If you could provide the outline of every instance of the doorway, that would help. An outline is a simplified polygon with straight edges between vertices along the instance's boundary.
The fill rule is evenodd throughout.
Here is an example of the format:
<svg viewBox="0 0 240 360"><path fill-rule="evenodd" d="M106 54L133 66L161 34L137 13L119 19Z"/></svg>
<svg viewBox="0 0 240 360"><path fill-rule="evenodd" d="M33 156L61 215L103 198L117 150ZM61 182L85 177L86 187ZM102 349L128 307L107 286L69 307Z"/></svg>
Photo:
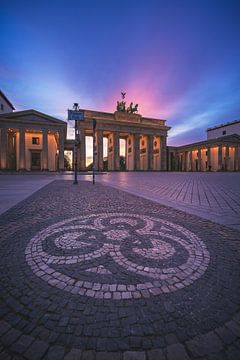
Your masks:
<svg viewBox="0 0 240 360"><path fill-rule="evenodd" d="M32 151L31 154L31 170L33 171L37 171L41 170L41 153L40 151L36 152L38 151Z"/></svg>

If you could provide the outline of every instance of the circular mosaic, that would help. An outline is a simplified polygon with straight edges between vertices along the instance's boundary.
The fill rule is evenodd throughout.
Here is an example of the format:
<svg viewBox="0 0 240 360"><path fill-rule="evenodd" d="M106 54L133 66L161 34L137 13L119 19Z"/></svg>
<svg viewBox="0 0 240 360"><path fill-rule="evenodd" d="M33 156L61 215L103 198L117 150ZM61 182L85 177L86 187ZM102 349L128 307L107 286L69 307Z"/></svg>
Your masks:
<svg viewBox="0 0 240 360"><path fill-rule="evenodd" d="M197 236L185 228L165 220L144 215L121 213L107 213L76 217L62 221L48 227L34 236L27 245L25 252L27 263L35 274L50 285L75 294L98 298L112 299L119 300L154 296L159 294L172 292L190 285L204 274L209 264L210 255L203 241ZM112 268L117 269L113 275Z"/></svg>

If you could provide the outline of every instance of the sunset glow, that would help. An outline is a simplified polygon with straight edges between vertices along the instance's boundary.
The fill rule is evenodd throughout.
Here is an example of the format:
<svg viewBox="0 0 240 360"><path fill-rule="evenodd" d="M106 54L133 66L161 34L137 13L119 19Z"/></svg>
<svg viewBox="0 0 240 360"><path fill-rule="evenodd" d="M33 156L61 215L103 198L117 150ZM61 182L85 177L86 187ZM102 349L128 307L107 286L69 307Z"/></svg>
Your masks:
<svg viewBox="0 0 240 360"><path fill-rule="evenodd" d="M139 104L139 113L144 116L166 119L168 125L173 128L169 133L168 144L173 145L180 145L205 138L205 131L207 127L240 118L240 78L239 17L240 3L233 1L147 1L122 1L121 6L117 8L115 2L99 1L80 2L74 1L30 2L17 0L2 4L0 17L2 40L2 49L0 69L0 87L19 110L33 108L59 118L66 120L67 110L74 102L78 102L82 108L110 112L114 112L121 92L125 90L127 103L133 102Z"/></svg>

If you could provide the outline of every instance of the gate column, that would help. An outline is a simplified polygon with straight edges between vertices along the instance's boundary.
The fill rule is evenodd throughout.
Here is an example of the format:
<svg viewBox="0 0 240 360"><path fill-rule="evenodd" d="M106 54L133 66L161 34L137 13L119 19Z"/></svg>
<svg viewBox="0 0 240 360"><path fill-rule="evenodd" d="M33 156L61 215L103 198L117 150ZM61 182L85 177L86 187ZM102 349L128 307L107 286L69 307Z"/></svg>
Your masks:
<svg viewBox="0 0 240 360"><path fill-rule="evenodd" d="M222 145L219 145L218 148L218 171L221 171L222 169L222 164L223 166L222 161Z"/></svg>
<svg viewBox="0 0 240 360"><path fill-rule="evenodd" d="M207 159L208 167L208 171L211 171L211 149L212 148L208 147L207 152Z"/></svg>
<svg viewBox="0 0 240 360"><path fill-rule="evenodd" d="M166 161L167 153L166 149L167 151L166 144L166 136L160 136L160 140L161 154L161 171L166 171Z"/></svg>
<svg viewBox="0 0 240 360"><path fill-rule="evenodd" d="M19 170L25 170L25 129L20 129L19 132L20 133L19 138Z"/></svg>
<svg viewBox="0 0 240 360"><path fill-rule="evenodd" d="M134 170L139 170L140 168L140 134L135 134L133 135L134 143Z"/></svg>
<svg viewBox="0 0 240 360"><path fill-rule="evenodd" d="M117 171L120 169L120 159L119 142L119 132L115 131L114 130L113 137L113 158L114 170Z"/></svg>
<svg viewBox="0 0 240 360"><path fill-rule="evenodd" d="M86 169L86 154L85 137L85 129L81 127L79 127L80 132L79 137L79 139L80 143L78 147L78 170L83 171L87 170Z"/></svg>
<svg viewBox="0 0 240 360"><path fill-rule="evenodd" d="M101 171L103 171L103 131L101 130L97 130L96 133L97 151L96 168L96 170Z"/></svg>
<svg viewBox="0 0 240 360"><path fill-rule="evenodd" d="M61 129L61 131L59 131L59 170L64 170L64 133Z"/></svg>
<svg viewBox="0 0 240 360"><path fill-rule="evenodd" d="M43 131L43 139L42 156L42 170L48 170L48 132L45 128Z"/></svg>
<svg viewBox="0 0 240 360"><path fill-rule="evenodd" d="M1 128L0 130L1 134L0 149L0 168L2 169L6 169L7 167L7 139L8 135L7 130L6 128Z"/></svg>
<svg viewBox="0 0 240 360"><path fill-rule="evenodd" d="M147 140L147 144L148 148L147 152L148 158L148 170L153 170L153 135L148 135Z"/></svg>

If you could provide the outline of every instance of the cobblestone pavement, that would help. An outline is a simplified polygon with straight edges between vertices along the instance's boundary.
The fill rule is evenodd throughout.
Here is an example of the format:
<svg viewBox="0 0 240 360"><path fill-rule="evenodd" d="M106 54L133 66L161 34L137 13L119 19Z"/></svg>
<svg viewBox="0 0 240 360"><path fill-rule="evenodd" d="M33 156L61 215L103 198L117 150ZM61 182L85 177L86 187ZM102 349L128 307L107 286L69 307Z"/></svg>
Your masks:
<svg viewBox="0 0 240 360"><path fill-rule="evenodd" d="M57 359L106 360L111 359L132 360L236 359L240 359L240 233L236 230L227 228L188 214L98 183L94 186L85 180L77 186L70 181L59 180L49 184L5 213L0 218L1 250L1 284L0 359Z"/></svg>
<svg viewBox="0 0 240 360"><path fill-rule="evenodd" d="M0 174L0 214L6 211L38 190L42 187L54 180L56 176L51 174L46 176L41 174L35 175L24 175L18 174L16 175Z"/></svg>
<svg viewBox="0 0 240 360"><path fill-rule="evenodd" d="M240 230L240 173L199 173L179 172L175 173L171 172L156 173L152 172L140 173L134 172L110 173L106 176L101 176L96 180L107 184L160 203L167 206L171 206L175 208L207 219Z"/></svg>

